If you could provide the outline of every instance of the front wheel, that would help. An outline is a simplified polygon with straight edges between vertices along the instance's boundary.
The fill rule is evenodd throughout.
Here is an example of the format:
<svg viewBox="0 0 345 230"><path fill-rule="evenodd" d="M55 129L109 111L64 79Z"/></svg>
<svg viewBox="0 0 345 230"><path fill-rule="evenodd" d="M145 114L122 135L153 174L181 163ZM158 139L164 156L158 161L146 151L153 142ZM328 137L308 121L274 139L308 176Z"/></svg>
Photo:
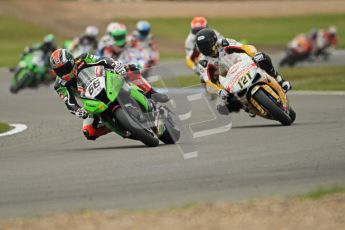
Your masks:
<svg viewBox="0 0 345 230"><path fill-rule="evenodd" d="M280 61L279 66L282 67L286 65L290 66L288 67L293 67L297 61L297 58L293 56L289 55L286 56Z"/></svg>
<svg viewBox="0 0 345 230"><path fill-rule="evenodd" d="M14 80L12 85L10 88L10 92L15 94L19 92L18 91L26 87L30 84L32 77L32 73L28 71L24 70L26 69L22 69L18 71L14 77Z"/></svg>
<svg viewBox="0 0 345 230"><path fill-rule="evenodd" d="M165 129L163 133L160 137L159 139L164 143L167 144L174 144L179 140L180 136L180 130L177 126L172 119L169 114L168 114L166 118L164 120L164 127Z"/></svg>
<svg viewBox="0 0 345 230"><path fill-rule="evenodd" d="M293 123L295 121L296 117L296 113L291 107L289 110L289 115L291 119L291 123Z"/></svg>
<svg viewBox="0 0 345 230"><path fill-rule="evenodd" d="M129 116L123 108L120 108L115 111L114 117L115 115L115 118L124 129L130 132L133 138L139 140L147 146L151 147L155 147L159 145L159 140L151 133L143 128L138 121L134 120L131 116Z"/></svg>
<svg viewBox="0 0 345 230"><path fill-rule="evenodd" d="M291 125L292 121L292 120L289 115L282 110L263 90L259 89L253 96L253 97L260 105L264 107L269 114L271 114L274 119L279 121L282 125L287 126Z"/></svg>
<svg viewBox="0 0 345 230"><path fill-rule="evenodd" d="M286 56L279 62L279 67L283 67L285 65L289 63L289 58L290 57Z"/></svg>

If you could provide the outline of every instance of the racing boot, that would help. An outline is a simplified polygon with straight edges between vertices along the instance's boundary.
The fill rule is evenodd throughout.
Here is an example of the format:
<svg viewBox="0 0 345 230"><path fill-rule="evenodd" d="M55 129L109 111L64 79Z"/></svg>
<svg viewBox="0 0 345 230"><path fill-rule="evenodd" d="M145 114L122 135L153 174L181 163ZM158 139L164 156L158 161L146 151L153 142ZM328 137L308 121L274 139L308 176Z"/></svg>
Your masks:
<svg viewBox="0 0 345 230"><path fill-rule="evenodd" d="M93 125L88 125L90 126L84 126L83 129L83 133L85 137L89 140L95 140L99 137L107 134L112 131L107 128L107 127L103 125L101 127L95 128L91 126Z"/></svg>
<svg viewBox="0 0 345 230"><path fill-rule="evenodd" d="M132 82L142 90L147 98L152 99L157 102L164 103L168 102L170 99L167 95L160 93L159 93L154 89L152 87L149 82L145 79L144 79L136 65L131 64L127 66L128 70L127 71L127 75L130 81Z"/></svg>
<svg viewBox="0 0 345 230"><path fill-rule="evenodd" d="M285 93L292 89L292 87L289 81L285 80L284 81L280 74L279 73L275 71L276 73L275 77L274 75L273 75L282 88Z"/></svg>
<svg viewBox="0 0 345 230"><path fill-rule="evenodd" d="M99 137L107 134L111 132L104 124L100 123L99 124L100 120L99 118L95 118L89 117L83 120L83 133L87 140L95 140Z"/></svg>
<svg viewBox="0 0 345 230"><path fill-rule="evenodd" d="M170 99L168 95L161 93L157 92L155 89L151 88L151 90L144 95L151 99L152 99L157 102L163 103L167 103Z"/></svg>
<svg viewBox="0 0 345 230"><path fill-rule="evenodd" d="M273 65L271 59L267 54L259 52L253 56L253 60L257 65L259 67L264 70L270 75L276 79L277 81L281 86L285 93L290 90L292 89L290 82L283 79L276 70Z"/></svg>

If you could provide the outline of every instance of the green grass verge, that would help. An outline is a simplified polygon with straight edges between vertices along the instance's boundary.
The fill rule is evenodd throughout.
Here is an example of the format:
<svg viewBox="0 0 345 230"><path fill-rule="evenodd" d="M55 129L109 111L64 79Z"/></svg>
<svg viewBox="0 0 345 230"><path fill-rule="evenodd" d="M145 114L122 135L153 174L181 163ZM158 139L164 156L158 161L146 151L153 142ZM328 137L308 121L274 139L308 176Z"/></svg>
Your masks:
<svg viewBox="0 0 345 230"><path fill-rule="evenodd" d="M153 86L156 87L166 87L170 88L189 87L198 86L200 83L199 77L195 75L189 75L185 76L180 76L174 79L175 78L168 78L164 79L164 85L159 82L153 82Z"/></svg>
<svg viewBox="0 0 345 230"><path fill-rule="evenodd" d="M309 90L326 91L330 90L345 91L345 66L339 66L337 67L319 67L315 68L309 67L298 68L288 69L282 69L280 72L283 77L291 82L294 90ZM169 87L190 87L199 84L198 76L194 75L190 75L186 76L181 76L176 79L167 79L163 82ZM156 83L155 87L160 87L163 85Z"/></svg>
<svg viewBox="0 0 345 230"><path fill-rule="evenodd" d="M312 28L325 28L330 25L334 25L338 27L340 38L345 37L345 14L335 14L333 15L315 15L286 17L252 18L209 18L209 23L210 27L217 29L226 36L240 40L245 39L251 44L261 47L284 47L291 38L296 34L308 31ZM0 66L12 66L16 64L18 58L24 47L41 41L43 36L51 31L40 26L17 19L13 17L4 16L0 16L0 29L1 33L0 40ZM161 55L162 59L180 58L184 56L184 41L189 31L190 23L191 18L154 18L148 20L151 22L153 32L160 45ZM137 19L120 19L116 18L116 20L126 24L131 29L135 28ZM338 47L345 48L345 39L340 39Z"/></svg>
<svg viewBox="0 0 345 230"><path fill-rule="evenodd" d="M0 29L1 33L0 40L0 66L14 66L17 64L20 55L25 47L29 46L42 41L44 36L50 32L49 30L39 26L12 17L0 15Z"/></svg>
<svg viewBox="0 0 345 230"><path fill-rule="evenodd" d="M280 72L284 78L291 81L294 90L316 90L325 91L330 90L345 91L345 66L339 66L337 67L324 67L310 68L312 67L304 68L284 69Z"/></svg>
<svg viewBox="0 0 345 230"><path fill-rule="evenodd" d="M11 129L11 128L8 124L4 123L1 123L0 121L0 133L6 132L7 131Z"/></svg>
<svg viewBox="0 0 345 230"><path fill-rule="evenodd" d="M301 198L308 199L313 199L313 200L322 198L326 196L332 195L338 193L344 193L345 191L345 187L336 185L335 186L329 187L320 187L305 194L301 196Z"/></svg>
<svg viewBox="0 0 345 230"><path fill-rule="evenodd" d="M239 40L244 39L256 45L275 46L284 46L294 35L308 31L312 28L326 28L330 25L334 25L338 27L339 33L339 37L345 37L345 14L336 14L334 15L317 15L281 17L257 18L212 18L208 19L210 27L216 29L225 35ZM149 20L152 25L152 29L155 37L183 42L190 29L190 22L191 18L175 18L169 19L159 18L149 19ZM117 19L126 24L131 28L135 27L136 20L132 19ZM345 47L345 40L340 38L340 47Z"/></svg>
<svg viewBox="0 0 345 230"><path fill-rule="evenodd" d="M333 15L315 15L299 16L277 17L241 18L208 18L209 26L216 29L226 36L238 40L245 40L249 43L259 47L277 47L282 48L297 34L306 32L313 28L326 28L331 25L338 26L339 36L341 38L345 37L345 14L335 14ZM165 43L176 45L184 46L184 41L189 31L191 18L173 18L165 19L159 18L149 19L151 23L153 32L157 40L165 40ZM185 54L177 49L166 49L162 54L163 57L177 56L181 57ZM132 19L115 19L126 24L131 28L135 27L136 20ZM339 47L344 48L345 46L345 39L339 39Z"/></svg>

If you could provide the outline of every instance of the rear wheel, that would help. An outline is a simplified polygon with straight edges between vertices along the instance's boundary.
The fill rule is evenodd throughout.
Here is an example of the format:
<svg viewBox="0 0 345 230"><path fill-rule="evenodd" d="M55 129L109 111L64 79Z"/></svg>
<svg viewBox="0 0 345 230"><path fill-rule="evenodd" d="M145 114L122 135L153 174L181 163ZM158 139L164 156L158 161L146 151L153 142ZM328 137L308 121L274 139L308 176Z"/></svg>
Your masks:
<svg viewBox="0 0 345 230"><path fill-rule="evenodd" d="M254 99L262 106L266 109L266 111L270 113L274 119L279 121L281 124L286 126L291 125L292 121L292 120L289 115L282 110L263 90L259 89L253 96Z"/></svg>
<svg viewBox="0 0 345 230"><path fill-rule="evenodd" d="M116 110L114 115L116 119L122 127L126 130L130 132L133 138L139 140L147 146L151 147L155 147L159 145L159 140L151 133L143 127L141 126L139 122L134 119L129 115L126 112L123 108L120 108Z"/></svg>

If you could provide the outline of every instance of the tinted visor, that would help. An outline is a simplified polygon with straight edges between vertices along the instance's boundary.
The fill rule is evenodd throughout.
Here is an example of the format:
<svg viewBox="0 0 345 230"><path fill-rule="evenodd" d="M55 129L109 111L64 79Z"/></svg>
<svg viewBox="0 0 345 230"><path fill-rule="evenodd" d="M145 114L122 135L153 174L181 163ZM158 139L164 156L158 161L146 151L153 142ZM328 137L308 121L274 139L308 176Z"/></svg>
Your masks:
<svg viewBox="0 0 345 230"><path fill-rule="evenodd" d="M144 30L146 31L139 31L138 30L140 37L144 38L147 37L150 31L148 30Z"/></svg>
<svg viewBox="0 0 345 230"><path fill-rule="evenodd" d="M114 40L119 41L125 40L126 36L125 34L123 35L113 35Z"/></svg>
<svg viewBox="0 0 345 230"><path fill-rule="evenodd" d="M60 77L64 76L64 75L68 74L72 71L73 67L73 66L71 62L69 62L64 65L58 68L54 69L55 73Z"/></svg>
<svg viewBox="0 0 345 230"><path fill-rule="evenodd" d="M209 41L205 40L206 41L199 42L198 41L197 46L199 50L203 55L208 56L214 55L216 53L217 47L215 42L208 40Z"/></svg>

